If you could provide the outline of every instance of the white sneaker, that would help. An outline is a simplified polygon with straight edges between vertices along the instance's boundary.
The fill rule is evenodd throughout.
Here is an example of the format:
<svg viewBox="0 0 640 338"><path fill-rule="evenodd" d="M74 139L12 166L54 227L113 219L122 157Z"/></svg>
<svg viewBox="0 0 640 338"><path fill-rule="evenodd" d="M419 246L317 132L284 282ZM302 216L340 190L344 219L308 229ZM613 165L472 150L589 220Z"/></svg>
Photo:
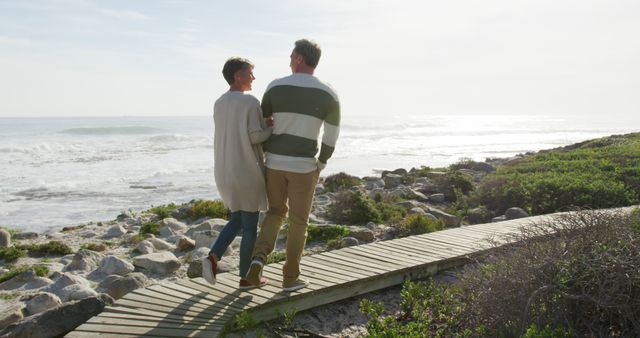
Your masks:
<svg viewBox="0 0 640 338"><path fill-rule="evenodd" d="M216 283L217 265L217 264L213 259L211 256L208 255L202 259L202 276L208 283L212 284L212 285Z"/></svg>
<svg viewBox="0 0 640 338"><path fill-rule="evenodd" d="M291 292L307 287L309 284L309 282L305 280L299 279L295 281L290 283L283 283L283 291L287 292Z"/></svg>

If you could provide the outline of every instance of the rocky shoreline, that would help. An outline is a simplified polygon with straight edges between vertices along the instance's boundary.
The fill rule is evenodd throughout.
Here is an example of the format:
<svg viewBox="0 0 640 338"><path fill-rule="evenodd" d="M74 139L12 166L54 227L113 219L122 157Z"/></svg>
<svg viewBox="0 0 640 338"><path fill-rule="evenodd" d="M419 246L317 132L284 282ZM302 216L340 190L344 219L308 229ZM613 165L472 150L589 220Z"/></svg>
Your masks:
<svg viewBox="0 0 640 338"><path fill-rule="evenodd" d="M66 228L61 231L41 234L31 232L13 233L4 229L0 230L0 249L31 247L56 242L66 245L73 253L62 255L51 254L43 256L31 254L18 258L16 262L1 261L0 273L5 279L0 286L0 337L19 336L57 336L70 331L114 301L137 288L174 281L178 279L199 277L201 273L200 260L208 254L209 247L227 221L221 218L190 219L184 215L193 206L193 202L175 208L168 217L162 218L151 212L124 212L113 221L92 223ZM395 207L400 208L403 215L420 215L438 222L445 227L454 227L486 221L480 214L476 219L472 211L465 219L445 211L451 204L447 195L448 187L442 185L439 177L445 173L431 170L420 176L420 169L384 171L380 176L358 178L344 174L338 174L322 179L316 188L316 195L310 220L318 231L337 228L344 234L332 240L318 240L307 243L305 255L338 247L356 245L395 238L399 233L398 228L384 222L373 222L344 226L328 217L341 201L341 191L354 192L374 198L389 197ZM475 183L494 169L495 163L475 163L473 167L458 168L457 172ZM238 268L240 237L236 237L220 264L221 271L233 271ZM493 221L528 216L522 209L514 208ZM153 222L158 225L157 234L143 233L142 228ZM340 186L345 179L353 180L354 185ZM277 250L282 250L284 238L280 238ZM44 326L48 332L42 332Z"/></svg>

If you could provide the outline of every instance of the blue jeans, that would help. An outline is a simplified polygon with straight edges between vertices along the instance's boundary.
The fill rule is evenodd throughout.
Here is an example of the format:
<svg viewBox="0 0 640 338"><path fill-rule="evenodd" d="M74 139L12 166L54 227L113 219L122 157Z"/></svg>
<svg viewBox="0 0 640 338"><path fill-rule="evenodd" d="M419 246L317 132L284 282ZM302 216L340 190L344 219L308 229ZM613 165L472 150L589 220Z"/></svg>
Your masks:
<svg viewBox="0 0 640 338"><path fill-rule="evenodd" d="M229 221L219 234L216 240L212 246L209 255L214 254L220 259L228 247L242 229L242 236L240 248L240 260L239 273L241 278L244 278L249 268L256 239L257 227L259 216L259 212L234 211L230 213Z"/></svg>

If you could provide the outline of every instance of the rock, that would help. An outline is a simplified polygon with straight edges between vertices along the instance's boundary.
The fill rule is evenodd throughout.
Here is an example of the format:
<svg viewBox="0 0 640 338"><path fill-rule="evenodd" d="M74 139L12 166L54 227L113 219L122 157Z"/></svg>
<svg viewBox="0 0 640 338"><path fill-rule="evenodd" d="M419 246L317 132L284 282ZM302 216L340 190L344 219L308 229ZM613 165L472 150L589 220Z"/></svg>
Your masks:
<svg viewBox="0 0 640 338"><path fill-rule="evenodd" d="M101 261L104 257L104 255L100 253L93 251L85 249L81 249L77 251L72 260L66 267L67 271L79 270L86 271L91 271L96 269Z"/></svg>
<svg viewBox="0 0 640 338"><path fill-rule="evenodd" d="M383 177L383 179L385 183L385 187L389 189L392 189L402 184L402 176L395 174L390 173Z"/></svg>
<svg viewBox="0 0 640 338"><path fill-rule="evenodd" d="M375 188L368 192L369 197L374 198L378 194L382 195L385 192L383 188Z"/></svg>
<svg viewBox="0 0 640 338"><path fill-rule="evenodd" d="M343 237L341 241L341 247L345 247L356 246L360 244L358 240L359 239L357 239L353 237Z"/></svg>
<svg viewBox="0 0 640 338"><path fill-rule="evenodd" d="M175 232L171 228L167 226L164 226L159 229L159 235L162 237L170 237L175 235Z"/></svg>
<svg viewBox="0 0 640 338"><path fill-rule="evenodd" d="M92 317L102 312L105 306L113 303L113 299L109 296L105 294L84 299L80 301L64 304L48 311L37 314L17 323L12 324L0 332L0 338L17 337L55 337L62 336L74 329Z"/></svg>
<svg viewBox="0 0 640 338"><path fill-rule="evenodd" d="M398 185L395 189L391 191L391 194L402 198L414 198L413 191L409 188L408 187L403 185Z"/></svg>
<svg viewBox="0 0 640 338"><path fill-rule="evenodd" d="M37 295L26 302L26 310L29 315L33 315L53 308L62 304L61 299L56 295L51 293L44 292L37 294Z"/></svg>
<svg viewBox="0 0 640 338"><path fill-rule="evenodd" d="M104 237L108 238L119 237L127 233L126 229L119 224L116 224L109 228L104 236Z"/></svg>
<svg viewBox="0 0 640 338"><path fill-rule="evenodd" d="M330 197L326 194L315 195L313 203L316 205L321 206L325 206L331 204L332 201Z"/></svg>
<svg viewBox="0 0 640 338"><path fill-rule="evenodd" d="M14 235L13 238L17 240L28 240L35 239L39 237L39 234L35 232L21 232Z"/></svg>
<svg viewBox="0 0 640 338"><path fill-rule="evenodd" d="M180 232L184 231L188 229L188 226L182 222L179 221L174 218L164 218L160 223L169 228L175 232Z"/></svg>
<svg viewBox="0 0 640 338"><path fill-rule="evenodd" d="M428 196L429 201L436 203L441 203L445 202L445 195L442 193L435 193L437 194L432 194Z"/></svg>
<svg viewBox="0 0 640 338"><path fill-rule="evenodd" d="M92 238L97 236L97 234L93 231L87 231L80 233L80 235L83 238Z"/></svg>
<svg viewBox="0 0 640 338"><path fill-rule="evenodd" d="M432 182L427 178L425 177L419 177L415 179L414 184L415 185L426 185Z"/></svg>
<svg viewBox="0 0 640 338"><path fill-rule="evenodd" d="M107 275L125 275L133 271L134 271L135 267L130 263L122 259L115 256L106 256L101 262L99 269L99 271Z"/></svg>
<svg viewBox="0 0 640 338"><path fill-rule="evenodd" d="M522 218L527 217L529 216L527 212L521 208L517 207L513 207L506 210L504 216L505 216L507 220Z"/></svg>
<svg viewBox="0 0 640 338"><path fill-rule="evenodd" d="M146 240L149 241L153 246L156 250L156 251L173 250L175 249L175 246L161 239L157 238L150 238Z"/></svg>
<svg viewBox="0 0 640 338"><path fill-rule="evenodd" d="M173 253L165 251L162 252L154 253L138 256L133 259L133 265L150 271L154 273L165 274L170 274L174 272L180 268L181 264L180 262Z"/></svg>
<svg viewBox="0 0 640 338"><path fill-rule="evenodd" d="M461 221L459 217L452 215L440 210L433 208L429 208L428 212L432 214L438 218L439 219L443 220L446 226L449 227L455 227L460 226Z"/></svg>
<svg viewBox="0 0 640 338"><path fill-rule="evenodd" d="M189 251L194 249L196 247L195 242L195 241L185 236L182 236L177 240L176 245L178 251L183 252Z"/></svg>
<svg viewBox="0 0 640 338"><path fill-rule="evenodd" d="M367 228L366 228L354 226L348 228L351 231L350 236L358 240L359 241L370 242L374 240L374 235L373 231Z"/></svg>
<svg viewBox="0 0 640 338"><path fill-rule="evenodd" d="M422 216L424 216L434 221L436 221L439 219L436 216L430 213L426 213Z"/></svg>
<svg viewBox="0 0 640 338"><path fill-rule="evenodd" d="M482 223L487 222L490 220L491 215L489 211L486 207L479 207L471 209L470 209L465 217L466 220L471 224L478 224Z"/></svg>
<svg viewBox="0 0 640 338"><path fill-rule="evenodd" d="M8 231L4 229L0 229L0 247L10 247L11 245L11 235Z"/></svg>
<svg viewBox="0 0 640 338"><path fill-rule="evenodd" d="M72 262L75 255L76 254L69 254L64 256L59 259L59 263L64 264L65 266L71 263Z"/></svg>
<svg viewBox="0 0 640 338"><path fill-rule="evenodd" d="M365 226L367 229L374 230L378 228L379 226L379 225L373 222L370 222L365 225Z"/></svg>
<svg viewBox="0 0 640 338"><path fill-rule="evenodd" d="M392 171L388 171L386 170L382 171L382 174L381 174L383 177L389 175L389 174L393 174L397 175L404 176L408 174L407 170L403 168L399 168Z"/></svg>
<svg viewBox="0 0 640 338"><path fill-rule="evenodd" d="M429 201L429 198L418 190L410 189L410 191L414 198L419 201L425 202Z"/></svg>
<svg viewBox="0 0 640 338"><path fill-rule="evenodd" d="M30 290L45 287L54 283L50 279L37 276L37 275L33 269L29 269L25 271L4 282L0 283L0 290Z"/></svg>
<svg viewBox="0 0 640 338"><path fill-rule="evenodd" d="M116 218L117 222L121 222L134 217L133 212L132 213L129 209L128 211L124 211L119 214Z"/></svg>
<svg viewBox="0 0 640 338"><path fill-rule="evenodd" d="M320 184L316 184L315 189L315 194L317 195L324 194L326 191L324 185Z"/></svg>
<svg viewBox="0 0 640 338"><path fill-rule="evenodd" d="M184 234L194 239L193 234L197 232L214 230L218 232L222 230L228 221L223 219L218 218L214 218L201 223L194 227L190 229Z"/></svg>
<svg viewBox="0 0 640 338"><path fill-rule="evenodd" d="M420 188L416 189L419 191L423 193L424 194L429 195L440 192L440 188L435 184L429 181L426 183L422 184Z"/></svg>
<svg viewBox="0 0 640 338"><path fill-rule="evenodd" d="M414 214L425 215L428 213L425 210L419 207L412 207L408 212L408 214Z"/></svg>
<svg viewBox="0 0 640 338"><path fill-rule="evenodd" d="M148 240L142 240L136 247L136 248L139 252L143 254L147 254L155 252L155 248L153 244Z"/></svg>
<svg viewBox="0 0 640 338"><path fill-rule="evenodd" d="M64 297L62 291L65 288L71 285L78 285L86 287L89 287L90 285L89 281L82 277L66 272L61 274L54 282L54 283L40 290L43 292L49 292L58 295L62 300Z"/></svg>
<svg viewBox="0 0 640 338"><path fill-rule="evenodd" d="M499 216L492 218L491 222L493 223L498 222L504 221L506 220L506 216L504 215L500 215L502 216Z"/></svg>
<svg viewBox="0 0 640 338"><path fill-rule="evenodd" d="M187 276L190 278L195 278L202 277L202 263L201 259L197 259L199 260L194 260L190 262L188 267L187 270Z"/></svg>
<svg viewBox="0 0 640 338"><path fill-rule="evenodd" d="M195 244L197 248L202 247L211 247L211 246L216 238L218 237L219 233L218 231L211 230L207 230L205 231L199 231L194 233L191 237L195 240Z"/></svg>
<svg viewBox="0 0 640 338"><path fill-rule="evenodd" d="M0 310L0 329L3 329L11 324L19 321L24 318L23 311L25 307L24 303L19 302L17 303L12 303Z"/></svg>
<svg viewBox="0 0 640 338"><path fill-rule="evenodd" d="M366 190L371 190L379 188L381 188L381 189L385 187L385 182L383 179L379 179L377 178L376 180L368 181L366 182L365 187Z"/></svg>
<svg viewBox="0 0 640 338"><path fill-rule="evenodd" d="M202 247L195 250L190 253L190 259L193 260L199 260L209 255L210 248L206 247Z"/></svg>
<svg viewBox="0 0 640 338"><path fill-rule="evenodd" d="M94 290L88 286L77 284L73 284L65 287L60 290L57 294L62 301L66 302L70 301L79 300L90 297L96 296L99 294Z"/></svg>
<svg viewBox="0 0 640 338"><path fill-rule="evenodd" d="M119 299L128 293L132 291L143 287L147 282L147 277L143 274L138 272L134 272L129 274L125 276L111 275L106 278L99 284L98 288L108 294L115 299Z"/></svg>

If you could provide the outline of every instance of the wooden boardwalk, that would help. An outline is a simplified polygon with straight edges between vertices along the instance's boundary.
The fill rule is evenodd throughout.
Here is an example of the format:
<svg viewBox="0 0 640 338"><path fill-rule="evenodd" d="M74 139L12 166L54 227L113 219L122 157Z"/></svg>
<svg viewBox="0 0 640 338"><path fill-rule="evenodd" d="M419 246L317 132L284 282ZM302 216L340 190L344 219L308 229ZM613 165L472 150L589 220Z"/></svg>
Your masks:
<svg viewBox="0 0 640 338"><path fill-rule="evenodd" d="M257 320L267 320L275 318L285 311L293 310L300 311L381 289L400 284L406 279L422 278L467 262L474 256L481 254L492 247L485 239L496 238L503 244L509 243L502 235L519 232L520 227L551 216L538 216L527 218L455 228L437 232L346 248L303 257L301 265L303 279L310 281L309 287L290 293L283 292L281 288L281 275L282 263L265 265L264 274L271 282L262 288L242 292L237 289L239 278L235 272L219 274L216 285L212 286L201 278L180 280L176 282L154 285L131 292L79 327L66 337L95 337L99 336L136 337L140 336L163 337L214 337L219 335L225 324L231 320L235 314L246 310Z"/></svg>

